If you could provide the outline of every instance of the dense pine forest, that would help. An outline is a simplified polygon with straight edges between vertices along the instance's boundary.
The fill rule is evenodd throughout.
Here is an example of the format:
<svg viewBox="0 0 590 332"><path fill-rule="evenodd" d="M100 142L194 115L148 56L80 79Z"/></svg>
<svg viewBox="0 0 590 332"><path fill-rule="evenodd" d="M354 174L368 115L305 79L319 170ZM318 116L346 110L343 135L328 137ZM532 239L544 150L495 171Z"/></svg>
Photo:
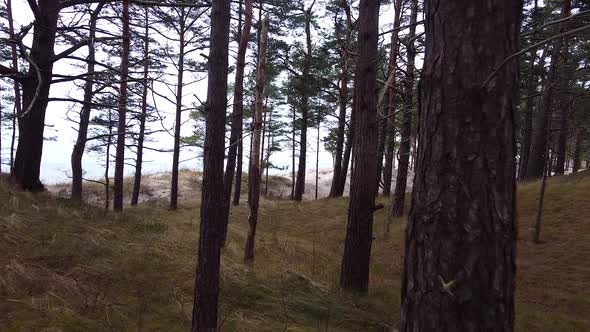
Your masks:
<svg viewBox="0 0 590 332"><path fill-rule="evenodd" d="M590 3L581 0L37 0L0 0L0 331L590 331L590 262Z"/></svg>

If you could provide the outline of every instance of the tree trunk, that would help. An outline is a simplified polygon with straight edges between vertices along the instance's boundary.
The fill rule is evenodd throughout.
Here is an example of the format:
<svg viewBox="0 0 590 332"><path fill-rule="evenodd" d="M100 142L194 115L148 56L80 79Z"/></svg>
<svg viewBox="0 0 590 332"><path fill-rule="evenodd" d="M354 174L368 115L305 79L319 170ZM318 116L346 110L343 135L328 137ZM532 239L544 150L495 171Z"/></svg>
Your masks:
<svg viewBox="0 0 590 332"><path fill-rule="evenodd" d="M536 218L534 231L533 238L534 243L538 244L541 243L540 238L543 209L544 205L544 201L547 183L547 178L550 172L551 172L549 167L547 167L548 161L546 160L544 165L543 174L540 190L538 205L537 214ZM547 155L547 153L544 154Z"/></svg>
<svg viewBox="0 0 590 332"><path fill-rule="evenodd" d="M353 141L354 137L356 110L357 109L356 102L356 92L353 92L353 99L349 124L348 134L346 140L344 153L342 165L341 177L339 183L338 191L336 197L343 197L346 183L348 177L349 165L351 161ZM353 91L356 90L356 78L353 82ZM352 165L350 169L352 176Z"/></svg>
<svg viewBox="0 0 590 332"><path fill-rule="evenodd" d="M266 156L264 164L265 172L265 196L269 195L268 194L269 171L270 166L269 161L271 153L271 149L273 145L271 138L272 112L269 111L268 115L267 132L268 133L267 142Z"/></svg>
<svg viewBox="0 0 590 332"><path fill-rule="evenodd" d="M344 7L347 19L345 37L341 39L341 26L338 24L336 28L340 45L340 55L341 75L339 97L339 112L336 145L333 176L329 197L340 197L344 194L340 189L340 184L344 167L343 162L343 156L346 121L346 111L348 103L348 70L349 64L348 55L348 49L351 39L351 20L350 9L347 1L342 2ZM347 160L345 164L349 164Z"/></svg>
<svg viewBox="0 0 590 332"><path fill-rule="evenodd" d="M141 186L143 155L143 151L145 131L145 126L147 114L147 108L148 104L147 102L149 82L149 25L149 9L145 7L145 20L144 43L144 57L142 97L141 106L141 111L137 147L137 154L135 167L134 182L131 201L132 206L137 205Z"/></svg>
<svg viewBox="0 0 590 332"><path fill-rule="evenodd" d="M571 83L574 77L576 66L568 60L569 56L569 49L567 40L564 40L564 54L562 57L562 66L563 68L561 77L559 79L559 87L558 96L559 104L554 106L558 107L559 119L559 129L556 148L556 154L555 175L563 175L566 170L565 163L566 165L567 140L569 132L569 127L568 120L571 108L570 96L571 92L567 90L571 88Z"/></svg>
<svg viewBox="0 0 590 332"><path fill-rule="evenodd" d="M391 187L393 166L393 162L395 151L395 137L396 133L395 124L395 111L396 93L395 84L392 84L388 91L387 119L385 151L385 162L383 172L383 195L389 196L391 192ZM396 0L394 4L395 13L392 36L391 37L391 49L389 61L389 66L390 76L393 72L394 78L397 65L397 60L399 52L399 31L402 7L402 0Z"/></svg>
<svg viewBox="0 0 590 332"><path fill-rule="evenodd" d="M186 18L185 17L185 8L180 8L180 24L179 29L180 33L179 48L178 71L176 97L175 127L174 134L174 142L172 168L171 183L170 201L169 210L176 210L178 205L178 183L179 173L180 137L182 121L182 104L183 84L184 69L185 43L184 39Z"/></svg>
<svg viewBox="0 0 590 332"><path fill-rule="evenodd" d="M238 135L238 142L237 163L236 170L235 185L234 194L232 204L238 207L241 194L242 180L242 176L243 154L243 133L241 129Z"/></svg>
<svg viewBox="0 0 590 332"><path fill-rule="evenodd" d="M255 112L255 119L253 143L252 164L251 171L249 175L249 184L252 194L249 203L249 212L248 219L249 229L244 254L244 261L252 261L254 257L255 237L258 217L258 213L260 194L260 181L261 175L260 170L261 152L261 139L263 103L265 82L266 66L266 57L268 40L267 36L268 32L268 17L261 22L261 42L259 52L259 56L256 79Z"/></svg>
<svg viewBox="0 0 590 332"><path fill-rule="evenodd" d="M581 167L582 142L583 141L584 133L584 129L579 127L576 131L574 146L573 156L572 167L572 173L574 173L578 172Z"/></svg>
<svg viewBox="0 0 590 332"><path fill-rule="evenodd" d="M14 176L14 154L16 138L16 133L17 125L16 121L18 115L22 113L22 107L20 85L16 79L14 82L14 96L15 110L12 119L12 132L11 136L10 159L10 174ZM14 36L14 22L12 12L12 0L6 0L7 20L8 20L9 32L10 36ZM11 45L11 52L12 68L18 71L19 67L18 65L17 48L13 42Z"/></svg>
<svg viewBox="0 0 590 332"><path fill-rule="evenodd" d="M552 101L554 93L554 87L557 80L557 70L561 49L563 42L563 38L559 38L554 41L551 57L551 60L542 98L540 111L536 112L531 148L529 155L526 175L525 179L529 180L543 178L544 161L546 160L546 156L544 156L548 142L548 123L551 116L552 105ZM564 18L569 16L571 5L570 0L562 0L561 17ZM559 33L564 32L566 24L560 22L559 27Z"/></svg>
<svg viewBox="0 0 590 332"><path fill-rule="evenodd" d="M352 174L351 189L346 237L341 269L340 286L345 289L366 293L368 289L370 258L371 251L373 215L375 208L375 199L377 168L377 120L376 69L375 62L377 58L379 15L379 0L361 0L359 6L359 25L358 60L355 77L356 85L356 110L354 145L354 162L355 168Z"/></svg>
<svg viewBox="0 0 590 332"><path fill-rule="evenodd" d="M305 189L306 163L307 139L307 131L309 119L309 89L308 85L310 80L310 74L312 58L311 29L312 12L311 12L313 5L305 11L305 24L306 46L306 52L301 85L302 92L303 92L301 104L302 120L302 124L300 138L300 151L298 165L298 169L294 195L294 200L300 202L302 200Z"/></svg>
<svg viewBox="0 0 590 332"><path fill-rule="evenodd" d="M111 110L108 110L108 132L106 148L105 165L104 180L105 178L105 205L104 203L105 210L108 210L110 205L110 179L109 175L110 169L110 150L112 142L113 126L113 122L111 114Z"/></svg>
<svg viewBox="0 0 590 332"><path fill-rule="evenodd" d="M401 217L404 213L406 191L410 152L410 145L412 126L413 104L415 73L414 75L416 54L415 47L415 35L416 29L415 24L417 20L418 4L418 0L412 0L411 5L410 23L411 25L408 36L407 53L407 64L406 73L404 81L404 110L402 115L401 138L399 152L399 161L394 196L390 209L390 217Z"/></svg>
<svg viewBox="0 0 590 332"><path fill-rule="evenodd" d="M315 185L315 200L318 200L318 195L319 175L319 161L320 141L320 129L321 125L320 122L319 113L318 112L317 126L317 130L316 151L316 164Z"/></svg>
<svg viewBox="0 0 590 332"><path fill-rule="evenodd" d="M242 144L240 137L242 131L243 115L243 104L244 92L243 83L244 79L245 57L250 34L252 19L252 0L245 0L244 24L243 29L240 27L241 31L238 49L236 68L236 73L234 87L232 116L230 133L229 146L227 157L227 162L224 177L224 188L222 225L221 240L222 245L225 245L227 234L227 230L229 219L230 202L233 178L236 167L236 157L238 146ZM236 177L236 185L234 197L234 205L238 205L239 199L239 191L241 188L237 181L241 181L241 157L237 166L240 168Z"/></svg>
<svg viewBox="0 0 590 332"><path fill-rule="evenodd" d="M292 172L291 190L291 194L290 196L291 200L294 200L295 190L296 174L295 170L296 148L296 144L295 137L296 133L295 126L296 116L296 112L295 108L293 108L292 119L292 136L291 140L292 146Z"/></svg>
<svg viewBox="0 0 590 332"><path fill-rule="evenodd" d="M200 212L200 227L199 250L195 283L195 289L191 331L217 331L219 284L220 252L220 234L222 230L223 189L223 179L225 128L225 117L227 102L228 51L230 22L230 0L213 0L210 16L210 50L208 58L208 75L206 129L204 152L202 195L202 200Z"/></svg>
<svg viewBox="0 0 590 332"><path fill-rule="evenodd" d="M90 16L89 29L88 59L87 71L89 74L86 79L84 90L84 104L81 109L77 139L73 149L71 157L72 177L72 190L71 197L73 201L81 202L83 197L82 192L83 177L82 160L85 149L87 138L88 128L92 106L93 88L95 64L95 48L94 41L96 33L96 28L98 16L104 5L100 3Z"/></svg>
<svg viewBox="0 0 590 332"><path fill-rule="evenodd" d="M481 84L509 56L518 51L522 1L504 0L473 1L469 0L451 1L431 0L425 6L425 58L420 87L418 153L411 208L406 231L404 268L402 278L401 331L514 331L514 304L516 237L516 200L514 115L516 110L518 83L518 61L512 61L500 68L486 86Z"/></svg>
<svg viewBox="0 0 590 332"><path fill-rule="evenodd" d="M13 175L22 189L33 191L41 191L45 189L40 180L40 170L43 146L45 115L48 102L49 91L52 77L54 48L59 12L59 0L42 0L38 2L39 18L34 21L32 46L30 52L32 63L26 76L21 82L23 91L23 110L18 121L19 135Z"/></svg>
<svg viewBox="0 0 590 332"><path fill-rule="evenodd" d="M125 152L126 124L127 94L129 63L130 44L129 21L129 0L123 0L123 14L122 18L123 24L123 46L121 64L121 82L119 91L118 112L117 142L116 149L114 187L113 207L115 211L122 211L123 207L123 197Z"/></svg>

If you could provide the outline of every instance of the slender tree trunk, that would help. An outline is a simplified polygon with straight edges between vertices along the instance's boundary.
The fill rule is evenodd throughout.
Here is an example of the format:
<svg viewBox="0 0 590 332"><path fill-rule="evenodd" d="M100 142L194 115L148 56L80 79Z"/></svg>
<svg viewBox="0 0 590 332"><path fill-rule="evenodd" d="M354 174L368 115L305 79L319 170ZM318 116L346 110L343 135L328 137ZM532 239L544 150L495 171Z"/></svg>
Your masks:
<svg viewBox="0 0 590 332"><path fill-rule="evenodd" d="M32 46L30 52L31 64L25 78L21 82L23 91L23 109L18 122L19 136L14 166L14 171L13 175L22 189L33 191L41 191L45 189L40 180L40 171L44 138L45 116L52 76L55 39L59 14L59 0L40 0L38 4L40 19L34 21Z"/></svg>
<svg viewBox="0 0 590 332"><path fill-rule="evenodd" d="M72 177L72 190L71 197L73 201L82 202L82 195L83 173L82 160L86 145L88 129L92 107L93 88L95 65L95 48L94 41L96 33L96 28L98 16L104 5L100 3L90 16L89 29L88 60L87 71L89 74L85 83L84 92L84 104L81 109L79 123L78 134L76 142L73 149L71 157Z"/></svg>
<svg viewBox="0 0 590 332"><path fill-rule="evenodd" d="M508 0L489 0L484 2L465 0L454 1L430 0L425 6L425 57L420 86L417 164L409 219L406 231L404 267L402 281L401 331L514 331L514 309L516 234L516 200L514 115L516 110L518 83L518 61L509 62L483 87L487 77L509 56L518 51L522 1Z"/></svg>
<svg viewBox="0 0 590 332"><path fill-rule="evenodd" d="M149 10L146 6L145 11L144 50L143 84L142 91L141 112L139 124L138 140L134 179L134 184L132 193L131 204L133 206L138 204L140 188L141 188L142 167L143 159L143 150L145 134L145 126L147 114L147 108L148 104L147 102L149 83L149 65L150 61L149 56Z"/></svg>
<svg viewBox="0 0 590 332"><path fill-rule="evenodd" d="M303 195L305 191L306 162L307 140L307 131L309 119L309 86L312 57L311 30L312 11L313 5L305 11L305 24L306 46L306 53L303 71L301 86L303 94L301 103L302 123L300 141L300 149L299 160L296 184L295 187L294 200L299 202L302 201Z"/></svg>
<svg viewBox="0 0 590 332"><path fill-rule="evenodd" d="M571 88L571 83L573 80L575 72L575 65L568 61L569 55L569 48L567 40L564 40L564 45L563 49L565 54L562 58L562 66L563 68L561 77L559 79L559 88L558 95L559 105L554 105L558 108L559 124L559 130L556 145L556 154L555 175L563 175L566 170L565 164L566 164L567 141L569 132L569 118L571 106L569 89Z"/></svg>
<svg viewBox="0 0 590 332"><path fill-rule="evenodd" d="M547 158L544 155L548 141L548 132L547 130L549 118L551 117L552 103L555 88L554 87L557 80L557 70L563 39L559 38L554 41L553 46L548 74L545 84L540 110L536 113L531 148L529 155L525 180L538 179L543 177L544 162ZM562 0L561 17L564 18L570 15L571 4L569 0ZM559 33L563 32L566 25L562 22L559 26Z"/></svg>
<svg viewBox="0 0 590 332"><path fill-rule="evenodd" d="M232 204L238 207L241 194L242 180L242 176L243 154L243 133L241 130L238 135L238 143L237 162L236 169L235 186L233 199Z"/></svg>
<svg viewBox="0 0 590 332"><path fill-rule="evenodd" d="M111 111L109 109L108 114L108 132L106 148L105 167L104 177L105 181L105 210L108 210L110 205L110 179L109 175L110 169L110 151L112 142L113 126L113 120L111 115Z"/></svg>
<svg viewBox="0 0 590 332"><path fill-rule="evenodd" d="M550 168L546 166L548 166L548 160L546 160L544 165L543 174L541 184L539 197L537 214L536 218L534 231L533 238L534 243L538 244L541 243L540 239L542 219L543 209L544 205L544 201L547 183L547 179L550 172ZM544 154L547 155L547 153Z"/></svg>
<svg viewBox="0 0 590 332"><path fill-rule="evenodd" d="M253 161L250 174L250 186L252 194L249 203L249 214L248 219L249 229L244 254L244 261L252 261L254 257L255 237L258 218L258 213L260 194L260 159L262 120L263 104L265 81L266 67L266 56L268 40L268 17L261 22L261 46L259 50L259 56L256 79L255 114L255 121L253 143L253 151L252 155Z"/></svg>
<svg viewBox="0 0 590 332"><path fill-rule="evenodd" d="M410 145L412 126L413 104L415 73L414 75L416 53L414 40L416 29L415 24L417 20L418 6L418 0L411 0L411 6L410 23L411 25L408 36L407 53L407 65L404 83L404 111L402 115L401 138L399 152L399 163L396 181L394 196L389 213L391 217L401 217L404 213L406 191L410 152Z"/></svg>
<svg viewBox="0 0 590 332"><path fill-rule="evenodd" d="M348 134L346 140L344 153L342 165L341 177L339 183L338 191L336 197L343 197L346 183L348 177L349 165L351 161L353 142L354 137L356 110L357 109L356 102L356 92L353 92L353 102L351 110L351 115L350 117ZM356 90L357 82L356 84L356 78L353 82L353 90ZM351 173L352 178L352 167L350 167Z"/></svg>
<svg viewBox="0 0 590 332"><path fill-rule="evenodd" d="M574 173L578 172L581 167L581 163L582 143L584 135L584 129L579 127L576 131L574 146L573 156L572 167L572 173Z"/></svg>
<svg viewBox="0 0 590 332"><path fill-rule="evenodd" d="M395 110L396 94L395 84L393 84L389 89L388 97L386 137L385 154L385 162L383 172L383 195L389 196L391 192L391 187L393 166L393 162L395 151L395 137L396 133L395 124ZM395 77L395 73L397 66L397 60L399 52L399 31L401 15L402 0L395 0L394 6L395 10L395 14L393 27L395 31L392 32L391 41L391 49L389 61L389 70Z"/></svg>
<svg viewBox="0 0 590 332"><path fill-rule="evenodd" d="M223 179L225 128L225 116L227 105L227 93L228 53L230 22L230 0L213 0L211 11L210 50L208 58L208 78L206 128L203 171L202 200L200 212L200 227L199 250L196 275L194 301L191 331L196 332L217 331L218 311L220 255L221 248L220 235L222 228L223 192Z"/></svg>
<svg viewBox="0 0 590 332"><path fill-rule="evenodd" d="M236 73L234 87L232 116L230 134L229 147L227 155L227 162L224 177L224 186L223 211L221 239L222 246L225 244L227 233L232 185L234 174L236 167L236 155L238 151L238 145L242 146L241 137L243 118L243 104L244 92L243 87L245 63L245 57L250 34L252 19L252 0L245 0L244 25L241 29L236 66ZM238 205L239 199L239 190L241 190L241 152L238 163L239 170L236 175L236 186L234 196L234 205Z"/></svg>
<svg viewBox="0 0 590 332"><path fill-rule="evenodd" d="M320 141L320 129L321 125L320 122L319 113L318 112L317 126L317 130L316 151L316 164L315 185L315 200L318 200L318 195L319 175L319 161Z"/></svg>
<svg viewBox="0 0 590 332"><path fill-rule="evenodd" d="M346 237L340 277L340 286L344 289L367 293L368 288L371 246L373 235L372 229L375 200L377 168L377 123L376 68L375 63L377 56L379 16L379 0L361 0L359 6L359 22L358 61L355 75L357 104L355 124L354 149L354 160L355 168L352 173L351 190Z"/></svg>
<svg viewBox="0 0 590 332"><path fill-rule="evenodd" d="M121 64L121 83L119 92L118 111L118 116L117 139L115 165L114 188L113 207L115 211L122 211L123 207L123 198L125 151L127 95L129 63L130 43L129 20L129 0L123 0L123 14L122 18L123 24L123 46Z"/></svg>
<svg viewBox="0 0 590 332"><path fill-rule="evenodd" d="M346 121L346 111L348 103L348 48L349 46L351 34L348 23L346 29L344 38L340 37L342 34L340 23L336 27L338 38L340 45L340 58L341 74L339 94L339 112L337 132L336 147L334 162L334 166L333 177L329 197L340 197L342 194L339 189L343 170L343 156ZM348 3L343 1L345 8L348 8ZM345 11L348 13L349 9Z"/></svg>
<svg viewBox="0 0 590 332"><path fill-rule="evenodd" d="M267 132L268 133L267 142L266 156L264 165L265 169L265 196L269 195L268 194L269 169L270 167L269 161L271 153L271 149L273 145L273 143L271 139L272 112L269 111L268 117L269 115L267 126L268 127Z"/></svg>
<svg viewBox="0 0 590 332"><path fill-rule="evenodd" d="M265 151L264 151L267 126L267 105L268 97L265 97L265 102L263 106L263 117L261 135L261 142L259 156L260 154L260 165L261 173L262 175L265 166L264 163L265 159L264 155Z"/></svg>
<svg viewBox="0 0 590 332"><path fill-rule="evenodd" d="M525 115L524 119L524 123L522 127L522 137L518 177L519 180L524 180L526 177L527 166L529 157L533 124L533 109L536 98L531 97L535 94L537 87L537 79L535 73L535 65L537 49L536 48L530 51L531 57L527 82L526 95L527 98L524 111ZM545 60L545 55L547 48L545 48L543 54L539 60L539 69L543 71ZM538 13L538 1L535 0L533 12L533 21L536 21Z"/></svg>
<svg viewBox="0 0 590 332"><path fill-rule="evenodd" d="M291 200L294 200L295 189L296 175L295 169L296 147L296 142L295 138L296 132L295 124L296 118L296 111L293 107L292 120L292 140L291 138L292 146L292 168L291 194L290 196Z"/></svg>
<svg viewBox="0 0 590 332"><path fill-rule="evenodd" d="M185 46L184 33L185 35L185 9L181 7L180 28L179 26L180 34L179 46L178 73L177 81L176 102L175 123L173 157L172 165L171 188L169 210L176 210L178 205L178 183L179 173L180 137L182 121L182 102L183 86Z"/></svg>
<svg viewBox="0 0 590 332"><path fill-rule="evenodd" d="M17 124L17 115L21 114L22 112L21 91L19 82L15 80L14 83L14 106L15 104L14 111L15 109L12 119L12 128L10 154L10 174L14 176L14 155L16 138ZM14 36L14 22L12 12L12 0L6 0L7 20L8 20L9 32L10 36ZM11 52L12 68L18 71L19 68L18 63L17 50L17 46L13 43L11 46Z"/></svg>

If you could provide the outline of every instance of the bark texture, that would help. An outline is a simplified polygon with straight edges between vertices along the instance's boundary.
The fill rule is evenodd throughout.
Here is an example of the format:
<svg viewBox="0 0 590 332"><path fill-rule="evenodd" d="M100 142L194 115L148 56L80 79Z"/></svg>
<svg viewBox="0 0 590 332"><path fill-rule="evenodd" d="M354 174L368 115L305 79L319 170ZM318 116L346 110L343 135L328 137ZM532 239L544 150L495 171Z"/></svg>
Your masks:
<svg viewBox="0 0 590 332"><path fill-rule="evenodd" d="M251 195L248 202L249 208L248 222L249 228L244 254L244 261L250 261L254 259L255 236L257 227L260 192L261 168L260 170L261 158L262 116L266 69L266 57L268 41L268 17L261 22L261 39L257 71L256 86L254 124L252 161L250 169L249 180L249 188Z"/></svg>
<svg viewBox="0 0 590 332"><path fill-rule="evenodd" d="M120 212L123 208L123 198L125 151L126 129L126 122L127 100L128 93L127 89L128 85L129 60L130 50L129 7L129 0L123 0L123 14L122 18L123 28L122 34L123 46L121 64L121 82L119 91L118 112L117 141L115 163L114 188L113 199L113 209Z"/></svg>
<svg viewBox="0 0 590 332"><path fill-rule="evenodd" d="M518 51L522 2L513 0L459 1L426 0L425 14L426 48L424 67L420 86L418 151L411 210L406 231L405 256L402 284L401 331L514 331L515 255L516 251L515 170L516 149L514 127L518 85L518 61L513 61L502 67L488 84L481 86L487 77L509 56Z"/></svg>
<svg viewBox="0 0 590 332"><path fill-rule="evenodd" d="M411 0L411 5L410 22L411 26L408 34L407 51L407 63L406 72L404 80L404 110L402 113L402 120L400 144L398 155L399 161L394 194L390 210L390 216L395 217L401 217L404 213L406 192L410 153L411 133L412 129L413 103L415 75L415 59L416 55L415 44L416 25L418 9L418 0Z"/></svg>
<svg viewBox="0 0 590 332"><path fill-rule="evenodd" d="M354 144L354 170L352 174L351 188L346 237L341 269L340 286L345 289L360 292L367 292L368 288L373 218L375 206L375 198L377 170L377 126L377 101L376 68L374 64L377 57L378 27L379 17L379 0L361 0L359 6L359 37L358 60L355 77L356 85L356 110Z"/></svg>
<svg viewBox="0 0 590 332"><path fill-rule="evenodd" d="M191 331L217 331L219 289L220 247L220 237L222 216L223 186L223 170L225 150L224 146L225 138L225 115L227 104L226 96L227 91L228 56L230 17L230 0L213 0L211 10L210 50L208 58L208 76L206 128L204 151L202 198L200 213L200 228L199 249L195 285L195 289Z"/></svg>

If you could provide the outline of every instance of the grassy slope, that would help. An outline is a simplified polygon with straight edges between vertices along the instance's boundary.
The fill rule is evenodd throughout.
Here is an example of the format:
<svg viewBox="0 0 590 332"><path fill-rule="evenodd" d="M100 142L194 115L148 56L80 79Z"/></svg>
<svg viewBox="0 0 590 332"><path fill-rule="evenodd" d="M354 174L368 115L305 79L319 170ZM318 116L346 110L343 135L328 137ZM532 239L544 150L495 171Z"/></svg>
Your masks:
<svg viewBox="0 0 590 332"><path fill-rule="evenodd" d="M77 207L67 201L13 191L7 184L0 184L0 252L5 253L0 258L0 330L5 331L112 331L133 330L183 331L190 325L198 224L198 196L174 213L150 206L131 209L120 215L104 212L87 206ZM296 204L289 202L263 201L257 241L256 262L247 267L241 261L247 226L245 205L232 210L229 242L222 257L222 292L220 317L223 331L311 331L315 330L352 331L382 331L399 321L399 295L403 248L403 221L397 221L388 237L384 235L384 209L377 212L369 296L359 297L336 290L345 228L347 200L338 199ZM519 190L519 226L517 300L517 326L519 331L590 331L590 292L585 283L590 275L590 177L577 176L552 179L548 187L543 233L545 244L535 245L530 241L539 184L524 185Z"/></svg>

